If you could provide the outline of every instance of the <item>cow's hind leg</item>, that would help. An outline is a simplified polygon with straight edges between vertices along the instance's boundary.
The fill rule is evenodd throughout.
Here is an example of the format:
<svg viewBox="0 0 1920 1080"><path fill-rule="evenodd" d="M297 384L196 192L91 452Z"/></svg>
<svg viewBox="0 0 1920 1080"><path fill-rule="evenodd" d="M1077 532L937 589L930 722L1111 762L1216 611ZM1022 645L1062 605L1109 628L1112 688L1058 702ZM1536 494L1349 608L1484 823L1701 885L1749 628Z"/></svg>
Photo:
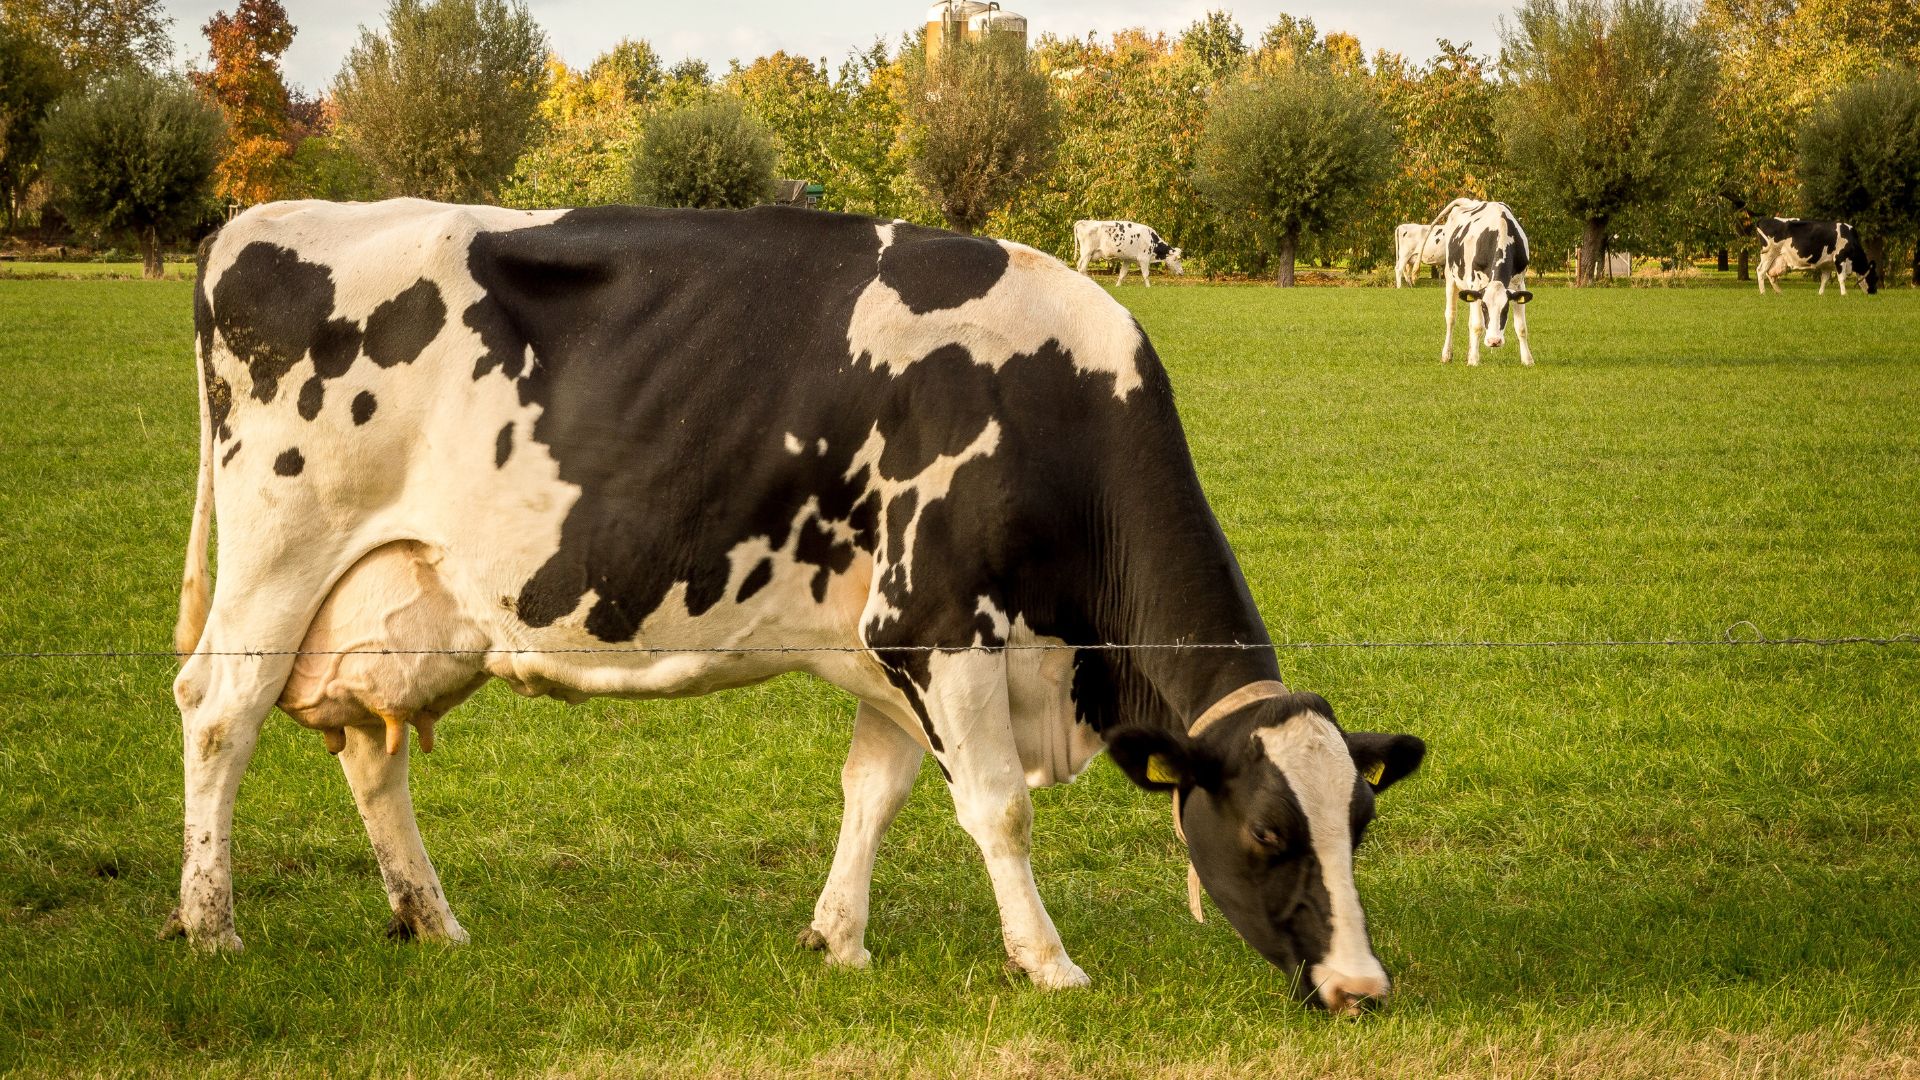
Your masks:
<svg viewBox="0 0 1920 1080"><path fill-rule="evenodd" d="M1070 959L1038 893L1031 869L1032 806L1012 726L1004 654L976 651L935 654L931 659L931 683L924 697L933 729L942 741L937 754L950 775L950 788L959 821L983 853L1001 914L1004 944L1008 957L1042 988L1063 988L1087 985L1087 975Z"/></svg>
<svg viewBox="0 0 1920 1080"><path fill-rule="evenodd" d="M304 630L304 615L296 621L265 603L248 610L255 618L231 619L217 596L198 651L187 660L173 685L182 716L184 769L184 836L180 902L167 921L162 936L185 936L196 948L237 950L242 946L234 924L230 848L235 799L245 769L256 746L262 724L285 683L294 658L284 654L298 647Z"/></svg>
<svg viewBox="0 0 1920 1080"><path fill-rule="evenodd" d="M1141 279L1144 287L1150 287L1149 261L1144 259L1139 262L1139 270Z"/></svg>
<svg viewBox="0 0 1920 1080"><path fill-rule="evenodd" d="M1116 287L1120 286L1123 281L1129 265L1123 260L1119 260L1119 272L1115 283Z"/></svg>
<svg viewBox="0 0 1920 1080"><path fill-rule="evenodd" d="M408 744L403 737L397 754L388 754L384 729L365 726L347 728L340 760L374 850L393 914L387 930L388 937L401 939L420 938L464 943L468 938L448 906L438 878L421 841L408 787Z"/></svg>
<svg viewBox="0 0 1920 1080"><path fill-rule="evenodd" d="M1450 277L1444 280L1442 290L1444 306L1444 316L1445 334L1440 359L1442 363L1450 363L1455 315L1454 285Z"/></svg>
<svg viewBox="0 0 1920 1080"><path fill-rule="evenodd" d="M868 919L871 879L880 840L911 792L925 752L920 745L895 722L869 704L861 704L856 716L851 748L842 772L844 810L839 838L827 883L816 905L811 926L800 934L800 943L807 948L827 950L830 963L854 968L865 967L871 958L863 942Z"/></svg>

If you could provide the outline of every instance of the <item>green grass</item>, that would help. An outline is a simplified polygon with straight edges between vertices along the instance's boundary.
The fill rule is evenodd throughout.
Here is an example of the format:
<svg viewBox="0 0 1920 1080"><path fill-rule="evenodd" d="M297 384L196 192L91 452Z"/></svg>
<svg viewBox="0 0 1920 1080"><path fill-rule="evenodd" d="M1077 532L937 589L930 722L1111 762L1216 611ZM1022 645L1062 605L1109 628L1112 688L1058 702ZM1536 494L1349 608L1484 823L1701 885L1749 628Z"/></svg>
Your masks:
<svg viewBox="0 0 1920 1080"><path fill-rule="evenodd" d="M343 780L313 735L272 718L240 798L234 851L241 956L209 959L153 938L178 886L179 732L166 660L0 662L0 1072L515 1072L896 1075L1915 1076L1920 1059L1920 647L1873 648L1285 651L1288 682L1326 693L1349 726L1417 732L1432 746L1426 769L1387 796L1357 870L1377 947L1400 984L1391 1008L1353 1024L1291 1006L1279 978L1220 922L1191 923L1165 801L1136 793L1102 760L1075 786L1038 793L1036 876L1070 950L1096 981L1089 991L1044 995L1005 975L986 875L931 768L881 852L867 973L836 973L794 946L830 861L852 703L836 690L798 677L694 701L561 706L488 690L449 719L413 777L426 840L473 944L459 950L387 944L385 898ZM1818 298L1804 281L1780 299L1725 289L1542 289L1532 311L1539 367L1523 370L1511 345L1476 369L1438 364L1439 290L1122 289L1173 372L1199 469L1276 638L1293 641L1715 637L1745 618L1775 637L1920 630L1920 291ZM195 439L188 286L177 282L0 281L0 648L167 647L191 496Z"/></svg>
<svg viewBox="0 0 1920 1080"><path fill-rule="evenodd" d="M36 260L0 261L0 279L142 279L143 267L138 259L125 261L42 261ZM196 268L192 260L169 257L163 264L164 275L169 279L192 280Z"/></svg>

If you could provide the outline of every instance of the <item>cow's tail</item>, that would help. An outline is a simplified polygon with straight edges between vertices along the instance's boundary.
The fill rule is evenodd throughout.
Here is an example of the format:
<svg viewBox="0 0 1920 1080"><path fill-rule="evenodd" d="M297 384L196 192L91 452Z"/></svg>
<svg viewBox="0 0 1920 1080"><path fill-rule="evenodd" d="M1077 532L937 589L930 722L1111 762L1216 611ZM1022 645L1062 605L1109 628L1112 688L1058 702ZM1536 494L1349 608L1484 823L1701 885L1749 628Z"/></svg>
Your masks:
<svg viewBox="0 0 1920 1080"><path fill-rule="evenodd" d="M174 637L175 651L182 659L196 651L207 620L210 603L208 547L214 504L213 479L214 432L208 389L212 342L201 335L209 331L196 327L197 376L200 432L197 483L192 519L186 552L178 615ZM206 248L202 246L200 274L204 278ZM196 291L204 287L204 281L196 281Z"/></svg>
<svg viewBox="0 0 1920 1080"><path fill-rule="evenodd" d="M196 650L207 619L210 601L209 577L207 564L208 544L213 506L213 454L211 418L203 385L200 397L200 444L197 488L186 554L178 617L174 634L175 650L183 658Z"/></svg>

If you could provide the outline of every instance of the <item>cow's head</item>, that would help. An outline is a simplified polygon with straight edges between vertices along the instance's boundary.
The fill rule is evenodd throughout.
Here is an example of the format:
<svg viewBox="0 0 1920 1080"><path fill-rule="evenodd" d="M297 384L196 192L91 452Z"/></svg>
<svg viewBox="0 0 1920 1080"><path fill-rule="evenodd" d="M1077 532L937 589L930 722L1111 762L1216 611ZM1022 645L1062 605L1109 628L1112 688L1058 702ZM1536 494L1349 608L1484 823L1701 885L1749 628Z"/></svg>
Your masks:
<svg viewBox="0 0 1920 1080"><path fill-rule="evenodd" d="M1181 248L1169 246L1163 242L1156 241L1155 257L1163 261L1165 267L1177 275L1183 275L1181 260L1183 253Z"/></svg>
<svg viewBox="0 0 1920 1080"><path fill-rule="evenodd" d="M1524 289L1510 289L1505 282L1496 279L1491 281L1481 290L1461 289L1458 294L1460 299L1471 304L1478 304L1483 320L1485 345L1490 348L1500 348L1504 342L1504 334L1511 305L1522 305L1530 302L1534 294Z"/></svg>
<svg viewBox="0 0 1920 1080"><path fill-rule="evenodd" d="M1294 978L1297 996L1336 1013L1385 997L1390 980L1371 948L1353 876L1353 855L1374 812L1375 796L1419 767L1426 746L1413 736L1342 732L1325 700L1309 692L1250 704L1195 735L1155 728L1127 728L1109 738L1109 755L1143 789L1174 791L1192 863L1202 884L1237 932L1266 958Z"/></svg>

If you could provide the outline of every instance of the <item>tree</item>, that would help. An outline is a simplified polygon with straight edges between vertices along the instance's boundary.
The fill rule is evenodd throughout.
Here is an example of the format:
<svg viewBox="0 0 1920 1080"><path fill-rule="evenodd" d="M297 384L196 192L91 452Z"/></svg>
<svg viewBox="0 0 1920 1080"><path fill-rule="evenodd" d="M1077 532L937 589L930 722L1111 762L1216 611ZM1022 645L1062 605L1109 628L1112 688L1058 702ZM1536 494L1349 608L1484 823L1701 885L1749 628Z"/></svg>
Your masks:
<svg viewBox="0 0 1920 1080"><path fill-rule="evenodd" d="M229 148L216 173L216 192L221 198L247 206L269 201L285 194L290 180L290 160L295 148L290 138L289 94L278 61L291 44L296 32L279 0L241 0L232 15L219 11L204 25L213 69L191 75L191 81L219 107L229 132Z"/></svg>
<svg viewBox="0 0 1920 1080"><path fill-rule="evenodd" d="M824 150L838 102L824 64L817 66L805 58L777 51L742 68L736 63L723 82L723 88L741 99L752 114L766 126L778 142L778 172L785 177L824 181L829 169Z"/></svg>
<svg viewBox="0 0 1920 1080"><path fill-rule="evenodd" d="M1350 238L1351 244L1380 244L1380 254L1388 254L1392 227L1399 222L1426 222L1456 196L1486 198L1505 188L1501 172L1499 88L1486 78L1486 60L1473 54L1470 43L1457 44L1441 38L1438 54L1423 64L1413 65L1397 54L1376 54L1370 84L1399 136L1393 172L1371 212L1352 215L1359 234ZM1544 235L1533 236L1536 258L1554 230L1546 229Z"/></svg>
<svg viewBox="0 0 1920 1080"><path fill-rule="evenodd" d="M651 105L664 89L666 78L658 54L648 42L624 37L620 42L592 62L586 73L586 80L594 85L616 85L630 104L640 106Z"/></svg>
<svg viewBox="0 0 1920 1080"><path fill-rule="evenodd" d="M218 111L182 80L132 69L98 80L93 87L64 96L45 126L48 174L69 218L105 233L133 231L142 247L145 277L161 278L160 236L203 219L210 209L213 173L221 154L223 122Z"/></svg>
<svg viewBox="0 0 1920 1080"><path fill-rule="evenodd" d="M901 216L901 190L907 169L899 135L903 125L904 63L889 57L885 41L876 40L867 50L852 52L840 68L833 89L836 100L821 150L828 167L823 205L830 209L868 213L885 217Z"/></svg>
<svg viewBox="0 0 1920 1080"><path fill-rule="evenodd" d="M1920 73L1905 67L1847 86L1811 115L1799 137L1799 173L1806 211L1812 216L1848 221L1859 230L1870 257L1886 266L1886 243L1891 239L1920 239ZM1914 281L1920 284L1920 252L1916 252Z"/></svg>
<svg viewBox="0 0 1920 1080"><path fill-rule="evenodd" d="M52 50L21 27L9 22L0 22L0 203L4 209L4 222L9 231L16 224L21 196L37 176L43 123L48 112L61 92L62 72Z"/></svg>
<svg viewBox="0 0 1920 1080"><path fill-rule="evenodd" d="M172 57L172 44L167 31L173 20L164 13L164 0L0 0L0 20L52 46L66 72L79 84L123 67L163 68Z"/></svg>
<svg viewBox="0 0 1920 1080"><path fill-rule="evenodd" d="M1371 97L1358 81L1294 65L1228 85L1215 99L1199 149L1197 175L1199 188L1227 223L1277 259L1277 285L1294 285L1294 264L1302 238L1331 226L1350 208L1362 202L1386 178L1393 142L1391 130Z"/></svg>
<svg viewBox="0 0 1920 1080"><path fill-rule="evenodd" d="M1177 47L1200 71L1207 82L1216 82L1235 74L1245 61L1248 52L1241 29L1227 11L1214 10L1206 13L1203 18L1189 25L1179 38ZM1313 32L1310 19L1306 24L1309 38Z"/></svg>
<svg viewBox="0 0 1920 1080"><path fill-rule="evenodd" d="M921 55L911 69L907 98L910 173L953 230L971 234L979 229L993 211L1046 171L1052 159L1058 121L1047 77L1029 64L1022 41L1010 35L990 34L983 40L956 39L931 65Z"/></svg>
<svg viewBox="0 0 1920 1080"><path fill-rule="evenodd" d="M633 190L638 201L649 206L731 208L750 206L768 199L772 190L775 149L772 137L733 96L715 95L709 100L656 116L648 125L636 155Z"/></svg>
<svg viewBox="0 0 1920 1080"><path fill-rule="evenodd" d="M570 69L556 57L549 60L548 92L539 104L537 131L515 164L513 175L501 193L501 202L511 206L542 207L599 205L623 201L631 194L634 152L646 111L634 93L655 93L622 62L604 63L605 55L583 73ZM631 52L631 46L644 43L625 42L616 49Z"/></svg>
<svg viewBox="0 0 1920 1080"><path fill-rule="evenodd" d="M387 192L457 201L485 201L509 175L534 126L536 109L544 90L546 38L520 0L390 0L385 34L364 29L335 81L333 95L340 110L340 127L350 147L366 160Z"/></svg>
<svg viewBox="0 0 1920 1080"><path fill-rule="evenodd" d="M1716 71L1710 38L1691 21L1690 10L1677 0L1522 0L1511 25L1503 23L1502 69L1510 85L1502 111L1508 162L1533 208L1578 219L1582 227L1576 282L1590 284L1601 272L1612 220L1629 209L1666 200L1701 163L1713 144L1712 116L1709 106Z"/></svg>

